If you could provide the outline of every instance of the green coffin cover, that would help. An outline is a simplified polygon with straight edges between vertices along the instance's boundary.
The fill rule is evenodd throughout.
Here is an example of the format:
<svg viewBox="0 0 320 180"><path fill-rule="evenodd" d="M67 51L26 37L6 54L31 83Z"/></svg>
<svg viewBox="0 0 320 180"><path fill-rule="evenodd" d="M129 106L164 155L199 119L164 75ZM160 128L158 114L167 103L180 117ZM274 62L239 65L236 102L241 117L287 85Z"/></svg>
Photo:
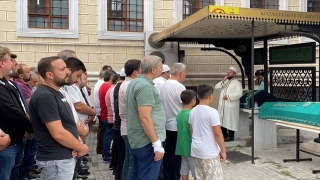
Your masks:
<svg viewBox="0 0 320 180"><path fill-rule="evenodd" d="M254 101L257 102L259 107L264 103L267 102L276 102L278 101L277 98L272 95L266 91L262 90L254 90ZM251 104L252 92L251 90L243 90L243 95L240 99L240 108L247 108L247 109L251 108Z"/></svg>
<svg viewBox="0 0 320 180"><path fill-rule="evenodd" d="M320 102L265 102L259 109L259 118L267 120L268 119L272 119L279 120L296 123L320 127Z"/></svg>
<svg viewBox="0 0 320 180"><path fill-rule="evenodd" d="M245 108L247 109L251 108L251 97L252 91L250 90L243 90L243 95L240 99L240 108ZM254 94L257 94L258 91L256 90L254 90Z"/></svg>

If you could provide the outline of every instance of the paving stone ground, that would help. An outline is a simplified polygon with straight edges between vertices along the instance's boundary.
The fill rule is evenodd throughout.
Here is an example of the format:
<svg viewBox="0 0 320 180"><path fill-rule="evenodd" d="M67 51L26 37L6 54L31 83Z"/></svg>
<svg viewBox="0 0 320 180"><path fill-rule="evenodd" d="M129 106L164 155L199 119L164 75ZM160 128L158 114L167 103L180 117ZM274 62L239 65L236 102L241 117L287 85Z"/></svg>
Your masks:
<svg viewBox="0 0 320 180"><path fill-rule="evenodd" d="M278 144L278 148L268 149L255 149L255 164L252 164L251 159L251 147L246 147L246 142L242 139L238 139L232 143L226 143L227 147L227 162L223 163L222 166L225 180L292 180L296 179L303 180L320 180L320 174L312 174L312 170L320 169L320 158L315 156L300 152L300 158L312 158L312 161L290 162L284 163L282 159L291 159L295 158L295 144L291 142L290 144ZM88 142L90 158L89 165L91 174L88 177L89 180L113 180L114 178L112 171L108 169L109 164L102 162L102 155L97 155L95 150L97 141L96 137L97 133L91 132L89 135L87 143ZM279 129L278 133L278 137L283 136L281 135L295 137L295 129ZM306 142L314 139L319 134L301 131L301 136L303 136L303 141Z"/></svg>

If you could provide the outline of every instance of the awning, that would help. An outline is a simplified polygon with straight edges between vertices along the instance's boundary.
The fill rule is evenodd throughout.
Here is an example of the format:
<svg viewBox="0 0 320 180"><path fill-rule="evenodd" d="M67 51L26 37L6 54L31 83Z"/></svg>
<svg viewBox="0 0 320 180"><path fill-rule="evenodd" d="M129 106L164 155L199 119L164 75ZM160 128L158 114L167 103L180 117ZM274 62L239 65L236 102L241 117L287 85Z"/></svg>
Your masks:
<svg viewBox="0 0 320 180"><path fill-rule="evenodd" d="M307 25L310 33L316 33L311 29L320 29L320 13L288 11L265 9L229 7L213 6L211 5L204 8L178 23L161 32L153 37L153 42L164 41L199 41L209 39L251 39L251 21L255 20L255 26L254 30L255 42L265 38L272 39L284 37L277 33L281 31L302 31L302 27Z"/></svg>
<svg viewBox="0 0 320 180"><path fill-rule="evenodd" d="M249 82L248 84L250 89L254 89L254 60L255 56L254 47L254 41L259 41L263 40L263 47L262 59L264 59L264 69L266 70L268 66L267 56L268 40L273 39L296 36L303 36L308 37L320 43L320 39L314 35L320 36L320 13L273 10L268 9L246 8L210 6L210 5L193 14L180 22L153 36L153 42L166 41L195 42L202 44L211 44L222 49L232 50L242 58L242 66L237 60L237 62L241 70L242 78L244 81L244 74L243 65L245 68ZM251 151L252 157L252 163L254 163L254 130L255 116L252 116L252 147ZM254 114L254 91L252 91L251 106L251 113ZM266 73L263 78L268 82ZM298 129L297 131L297 137L299 137ZM265 90L268 83L265 83Z"/></svg>

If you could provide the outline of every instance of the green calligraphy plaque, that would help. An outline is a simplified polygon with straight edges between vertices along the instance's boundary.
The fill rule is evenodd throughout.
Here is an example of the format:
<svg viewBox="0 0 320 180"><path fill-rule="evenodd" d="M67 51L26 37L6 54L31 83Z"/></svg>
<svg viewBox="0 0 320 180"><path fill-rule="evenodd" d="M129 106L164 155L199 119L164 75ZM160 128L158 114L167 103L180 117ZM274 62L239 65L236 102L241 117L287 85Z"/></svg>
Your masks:
<svg viewBox="0 0 320 180"><path fill-rule="evenodd" d="M316 53L316 45L315 41L310 43L306 43L291 45L282 46L272 47L269 48L269 59L270 59L269 63L272 64L294 64L315 63L316 61L316 57L315 59Z"/></svg>
<svg viewBox="0 0 320 180"><path fill-rule="evenodd" d="M255 48L254 51L254 65L260 65L264 64L263 57L263 48Z"/></svg>

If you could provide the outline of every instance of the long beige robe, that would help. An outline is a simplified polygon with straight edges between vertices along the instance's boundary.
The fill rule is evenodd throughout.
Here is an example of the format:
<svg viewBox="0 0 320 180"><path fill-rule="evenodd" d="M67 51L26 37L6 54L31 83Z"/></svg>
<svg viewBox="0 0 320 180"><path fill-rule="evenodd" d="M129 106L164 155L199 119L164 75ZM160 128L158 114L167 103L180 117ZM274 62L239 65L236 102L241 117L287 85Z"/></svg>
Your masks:
<svg viewBox="0 0 320 180"><path fill-rule="evenodd" d="M221 90L219 101L218 110L220 118L221 126L230 130L236 131L238 130L239 118L240 99L242 96L243 91L241 83L236 79L230 79L232 80L227 80L224 82L220 81L217 85L216 83L215 89L217 89ZM227 95L228 99L227 100L223 100L223 95Z"/></svg>

